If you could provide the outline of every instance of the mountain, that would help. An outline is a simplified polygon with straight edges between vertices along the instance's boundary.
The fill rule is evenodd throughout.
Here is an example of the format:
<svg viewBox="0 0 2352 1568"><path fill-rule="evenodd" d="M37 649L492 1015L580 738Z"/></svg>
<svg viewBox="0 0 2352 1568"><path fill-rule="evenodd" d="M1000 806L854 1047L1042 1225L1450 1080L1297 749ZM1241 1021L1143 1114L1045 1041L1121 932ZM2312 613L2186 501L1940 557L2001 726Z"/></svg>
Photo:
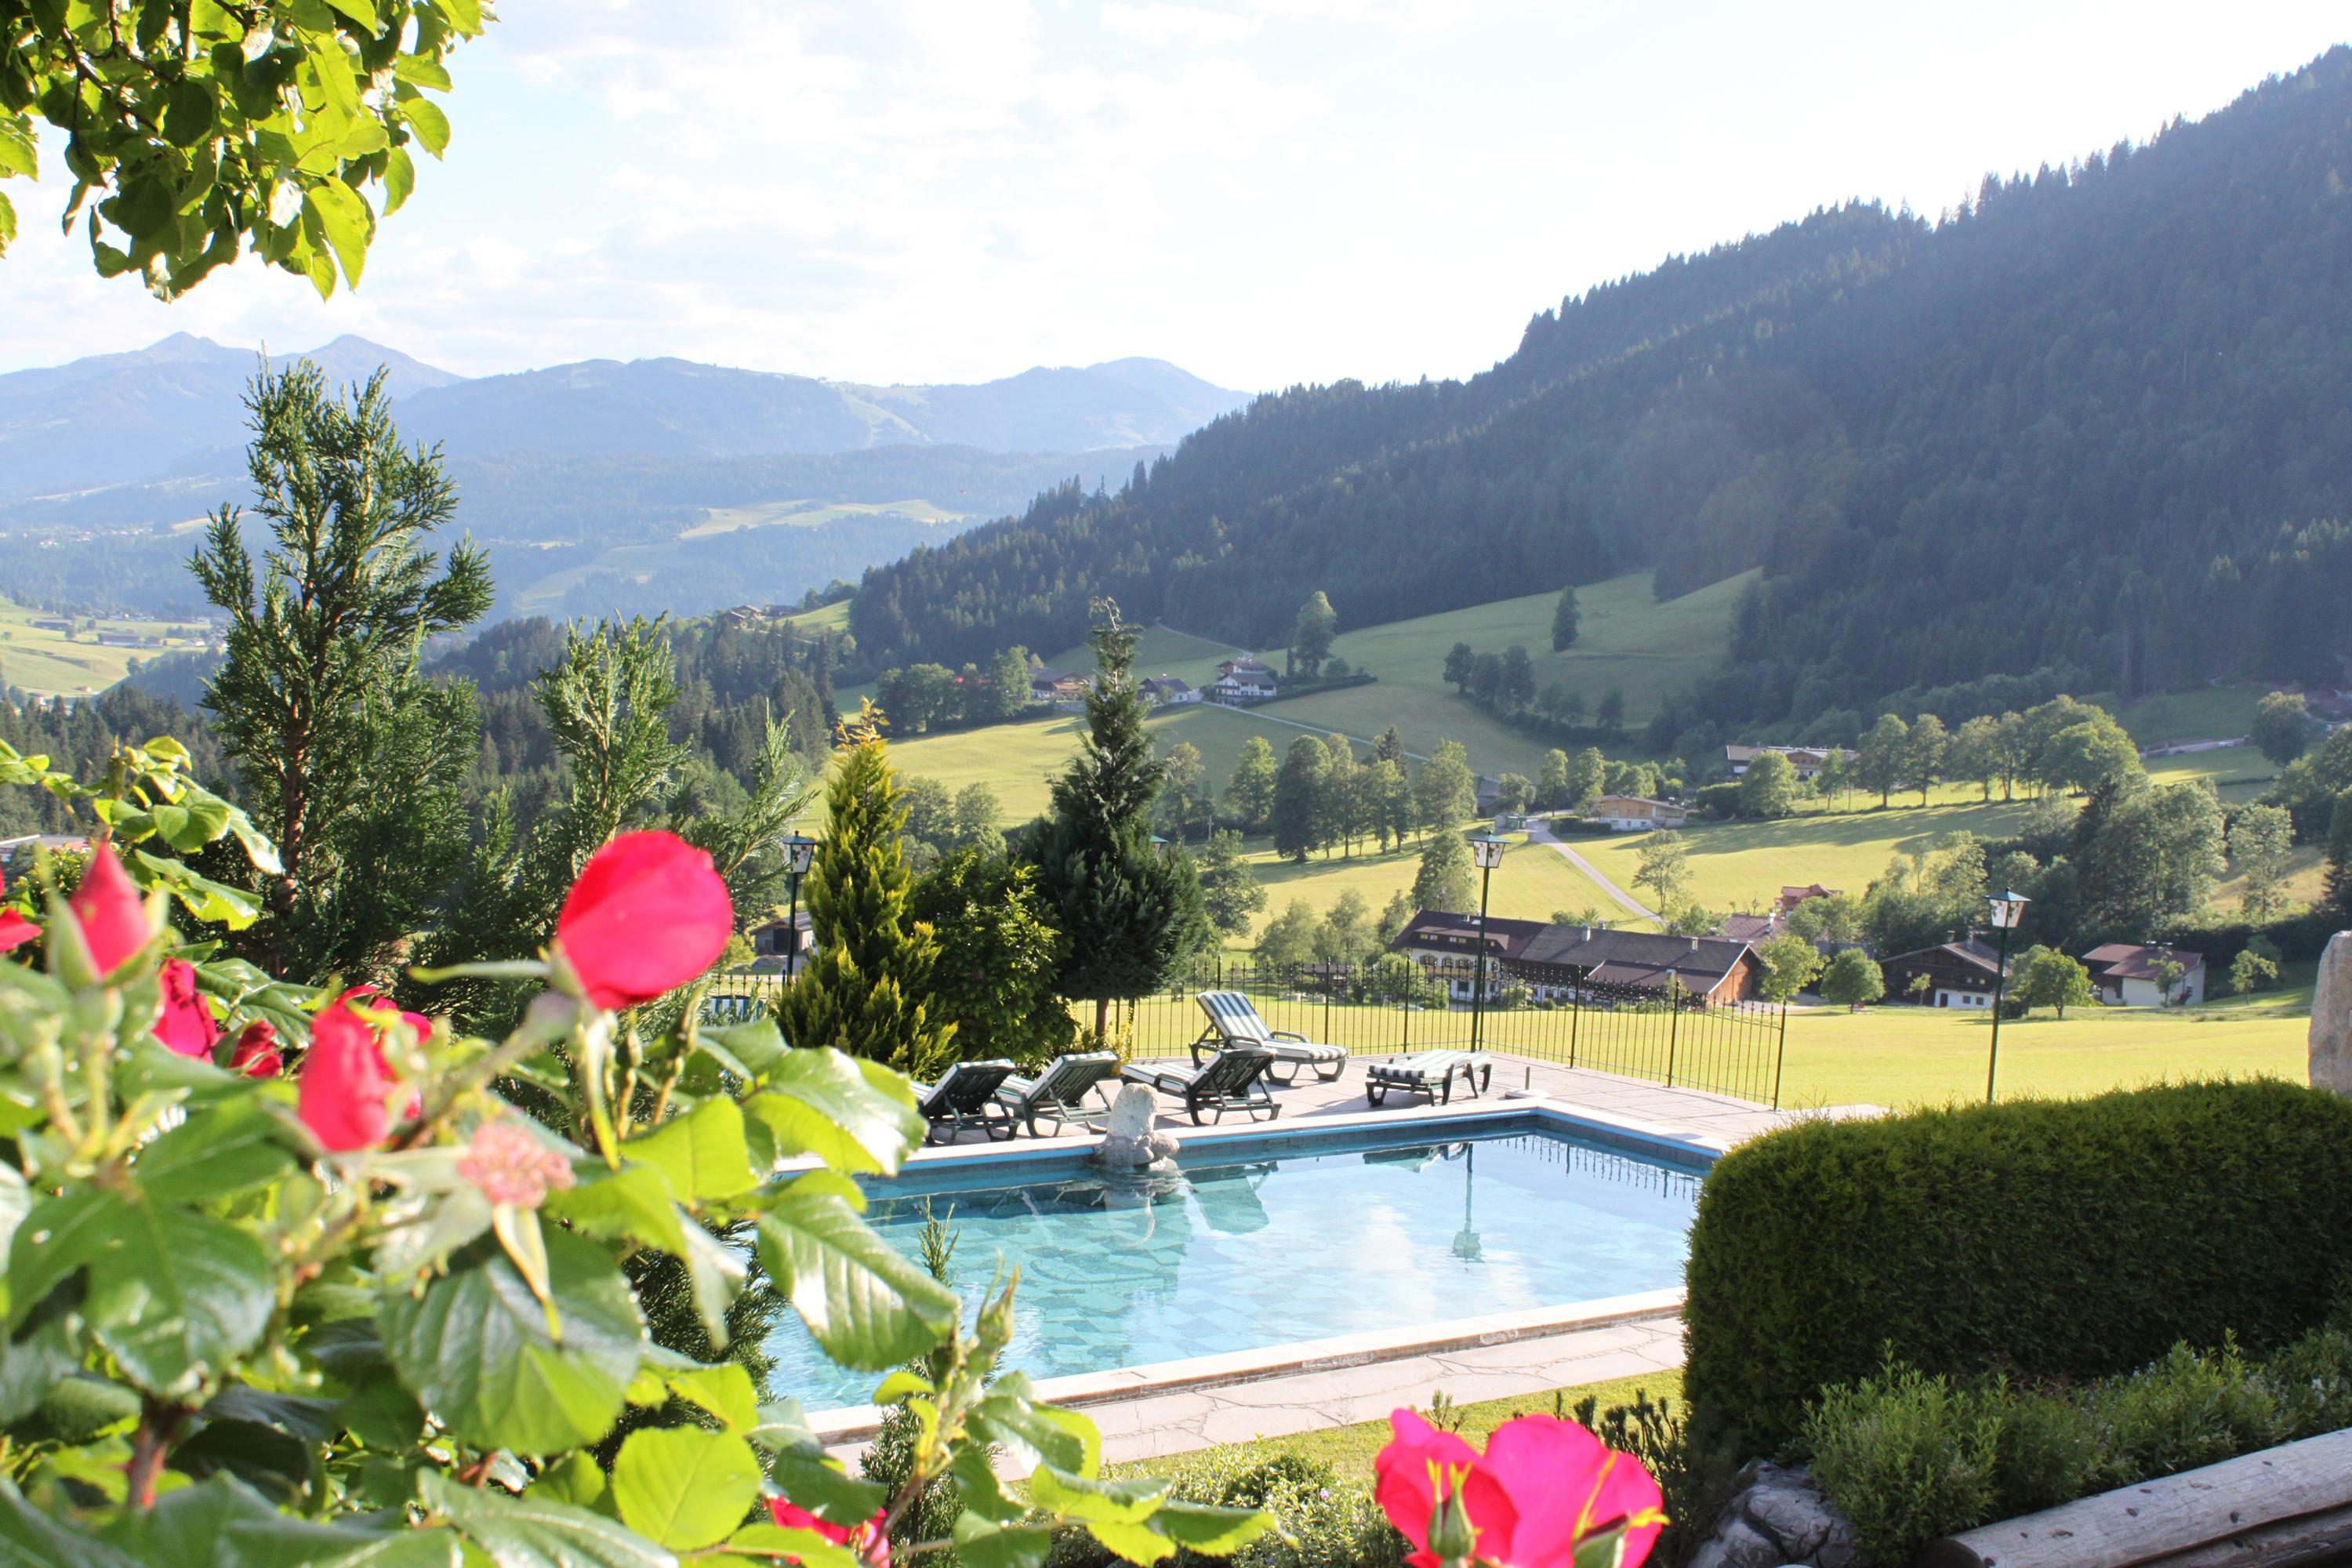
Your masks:
<svg viewBox="0 0 2352 1568"><path fill-rule="evenodd" d="M1064 484L1025 510L870 572L851 607L852 630L875 663L980 660L1010 643L1055 648L1078 640L1092 596L1241 647L1281 646L1300 600L1326 589L1346 626L1377 624L1652 567L1663 598L1757 568L1724 671L1672 706L1659 738L1707 724L1843 728L1881 703L2060 684L2132 694L2221 676L2351 679L2352 500L2352 50L2339 47L2198 122L2003 181L1935 222L1857 203L1592 289L1534 316L1510 356L1467 382L1302 387L1217 419L1110 496Z"/></svg>
<svg viewBox="0 0 2352 1568"><path fill-rule="evenodd" d="M0 374L0 498L119 483L160 475L193 453L237 443L243 424L242 395L257 367L257 353L177 332L143 350L88 357L60 366ZM313 360L335 381L362 380L382 366L396 397L455 383L459 377L355 336L346 335L294 357Z"/></svg>
<svg viewBox="0 0 2352 1568"><path fill-rule="evenodd" d="M614 454L707 458L833 454L891 446L960 445L998 452L1061 453L1166 444L1247 400L1157 359L1126 359L1082 368L1034 369L983 384L866 386L662 358L630 361L596 360L468 380L348 335L306 353L338 384L364 380L380 366L389 372L396 419L405 437L441 442L453 456L516 452L600 458ZM245 384L256 369L257 354L182 333L134 353L94 356L58 367L0 374L0 502L173 478L208 479L242 474Z"/></svg>

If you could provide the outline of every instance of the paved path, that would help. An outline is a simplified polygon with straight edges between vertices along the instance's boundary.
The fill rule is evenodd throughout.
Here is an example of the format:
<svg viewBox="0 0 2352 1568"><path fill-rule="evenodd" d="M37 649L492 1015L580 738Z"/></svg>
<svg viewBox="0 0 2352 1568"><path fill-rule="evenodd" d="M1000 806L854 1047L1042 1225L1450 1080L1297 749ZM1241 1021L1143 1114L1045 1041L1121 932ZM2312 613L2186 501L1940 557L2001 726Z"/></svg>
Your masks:
<svg viewBox="0 0 2352 1568"><path fill-rule="evenodd" d="M1546 845L1558 852L1616 902L1637 917L1655 922L1663 928L1665 922L1658 912L1646 907L1615 883L1573 847L1552 834L1547 822L1531 818L1528 825L1529 843Z"/></svg>

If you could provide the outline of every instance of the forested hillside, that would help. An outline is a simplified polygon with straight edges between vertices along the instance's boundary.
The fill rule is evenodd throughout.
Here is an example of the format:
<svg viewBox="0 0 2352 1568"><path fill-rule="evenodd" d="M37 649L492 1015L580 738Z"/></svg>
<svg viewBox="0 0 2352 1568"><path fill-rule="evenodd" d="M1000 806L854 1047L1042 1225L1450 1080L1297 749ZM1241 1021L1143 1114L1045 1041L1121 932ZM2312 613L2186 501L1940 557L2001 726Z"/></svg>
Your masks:
<svg viewBox="0 0 2352 1568"><path fill-rule="evenodd" d="M1805 720L1906 689L2042 673L2130 694L2221 674L2343 680L2352 623L2330 600L2352 576L2352 51L2340 48L2200 122L1984 187L1977 199L1933 224L1872 205L1844 206L1593 291L1534 318L1511 358L1468 383L1299 387L1211 425L1110 495L1064 485L1012 518L869 573L851 622L869 658L962 663L1013 643L1055 647L1076 640L1090 595L1246 647L1280 646L1302 596L1323 588L1352 626L1435 612L1651 566L1664 597L1760 565L1763 579L1742 606L1726 670L1677 707L1686 720Z"/></svg>

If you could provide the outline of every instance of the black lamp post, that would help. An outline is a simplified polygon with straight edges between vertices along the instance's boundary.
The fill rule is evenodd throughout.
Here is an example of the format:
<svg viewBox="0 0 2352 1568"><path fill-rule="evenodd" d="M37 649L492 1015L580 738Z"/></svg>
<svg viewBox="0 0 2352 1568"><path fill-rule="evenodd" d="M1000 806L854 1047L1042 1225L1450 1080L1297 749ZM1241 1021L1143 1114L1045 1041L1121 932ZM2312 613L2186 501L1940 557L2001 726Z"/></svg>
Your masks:
<svg viewBox="0 0 2352 1568"><path fill-rule="evenodd" d="M1474 1016L1471 1048L1475 1051L1481 1047L1486 961L1487 895L1493 869L1499 862L1509 841L1490 832L1472 837L1470 840L1475 861L1482 872L1476 965L1474 984Z"/></svg>
<svg viewBox="0 0 2352 1568"><path fill-rule="evenodd" d="M787 944L787 984L796 976L797 954L801 942L797 918L798 891L803 879L811 868L817 840L794 831L778 840L786 858L790 902Z"/></svg>
<svg viewBox="0 0 2352 1568"><path fill-rule="evenodd" d="M2024 906L2032 900L2013 890L1990 896L1989 902L1992 923L2000 933L1991 1040L1989 1053L1987 1100L1989 1105L1993 1101L1998 1050L1998 1037L2006 975L2006 957L2010 933L2021 922Z"/></svg>

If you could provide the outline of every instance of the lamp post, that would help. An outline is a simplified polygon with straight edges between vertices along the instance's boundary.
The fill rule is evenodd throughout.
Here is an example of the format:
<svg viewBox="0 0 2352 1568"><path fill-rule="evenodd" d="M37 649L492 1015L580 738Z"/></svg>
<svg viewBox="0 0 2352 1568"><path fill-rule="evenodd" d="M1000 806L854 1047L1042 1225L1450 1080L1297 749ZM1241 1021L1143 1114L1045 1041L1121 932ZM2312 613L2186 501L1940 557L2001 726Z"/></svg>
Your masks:
<svg viewBox="0 0 2352 1568"><path fill-rule="evenodd" d="M1474 1015L1471 1049L1475 1050L1481 1047L1486 955L1487 894L1493 868L1498 864L1507 845L1507 840L1490 832L1472 837L1470 840L1475 862L1482 871L1476 965L1474 984Z"/></svg>
<svg viewBox="0 0 2352 1568"><path fill-rule="evenodd" d="M2020 924L2025 905L2032 900L2013 890L1990 896L1989 902L1992 923L2000 933L1991 1041L1989 1052L1987 1098L1988 1105L1993 1102L1998 1051L1998 1037L2006 975L2006 958L2010 931Z"/></svg>
<svg viewBox="0 0 2352 1568"><path fill-rule="evenodd" d="M811 868L817 840L797 832L784 835L778 842L785 856L790 901L787 944L787 984L795 977L800 935L797 921L798 893L802 879Z"/></svg>

